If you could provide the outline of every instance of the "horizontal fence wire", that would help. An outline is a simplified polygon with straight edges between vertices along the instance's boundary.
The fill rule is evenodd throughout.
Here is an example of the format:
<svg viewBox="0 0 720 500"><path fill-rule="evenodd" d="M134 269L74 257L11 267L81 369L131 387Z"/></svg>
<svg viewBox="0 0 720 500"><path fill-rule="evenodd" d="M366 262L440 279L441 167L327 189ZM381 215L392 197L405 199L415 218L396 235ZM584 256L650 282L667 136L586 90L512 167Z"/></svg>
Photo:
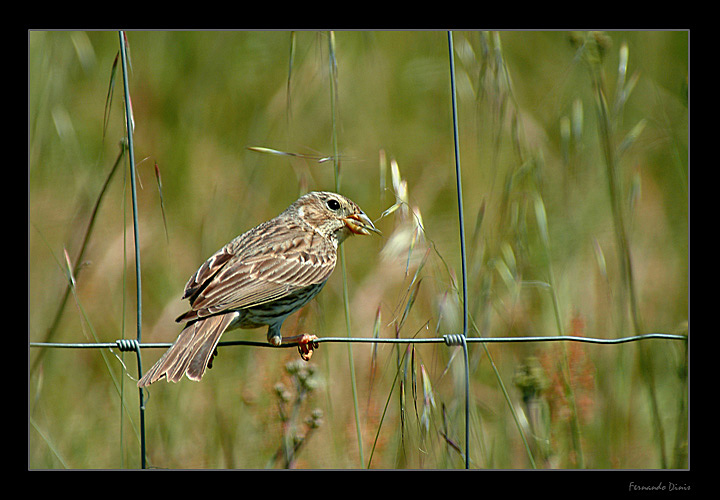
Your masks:
<svg viewBox="0 0 720 500"><path fill-rule="evenodd" d="M440 337L416 338L344 337L321 337L314 340L317 344L326 343L341 343L345 342L373 344L444 344L450 347L455 346L462 346L466 352L469 344L489 344L512 343L545 342L575 342L606 345L622 344L645 340L688 340L688 335L663 333L649 333L640 335L615 338L598 338L567 335L545 336L497 337L466 337L462 334L447 334ZM72 343L29 342L29 347L34 348L75 349L117 349L123 352L133 351L138 353L138 363L140 363L139 353L141 349L165 349L171 347L172 343L163 342L157 343L141 343L134 339L119 339L114 342ZM245 340L219 341L218 347L244 346L278 348L288 348L298 346L296 342L274 346L266 342ZM147 468L143 455L142 468ZM145 446L143 442L142 450L144 455Z"/></svg>
<svg viewBox="0 0 720 500"><path fill-rule="evenodd" d="M440 337L416 338L343 337L320 337L314 340L317 344L326 343L404 344L444 344L449 347L457 346L462 348L466 354L470 344L493 344L543 342L574 342L607 345L622 344L646 340L688 340L688 336L681 334L657 333L639 335L615 338L597 338L567 335L545 336L497 337L467 337L462 334L447 334ZM136 352L138 364L141 364L140 349L168 349L173 343L162 342L158 343L141 343L134 339L119 339L114 342L72 343L29 342L30 348L75 349L117 349L123 352ZM218 342L218 347L247 346L255 347L282 348L296 347L299 343L295 342L274 346L264 341L236 340ZM145 446L144 439L141 445L141 468L146 469ZM141 426L144 434L144 418L141 418ZM141 417L144 417L144 402L140 395L143 406ZM142 374L142 369L138 365L138 373ZM470 465L466 457L466 468ZM465 456L470 455L467 450Z"/></svg>
<svg viewBox="0 0 720 500"><path fill-rule="evenodd" d="M649 333L640 335L615 338L598 338L567 335L545 336L491 337L467 337L462 334L447 334L440 337L416 338L344 337L321 337L314 340L317 344L329 343L403 344L444 344L448 346L462 346L466 353L469 344L482 344L545 342L574 342L607 345L622 344L645 340L688 340L688 335L663 333ZM141 343L134 339L119 339L114 342L80 343L65 343L29 342L31 348L80 349L117 349L123 352L133 351L138 353L138 363L140 363L139 353L141 349L168 349L173 343ZM286 348L295 347L299 344L295 342L275 346L263 341L234 340L218 342L218 347L244 346L278 348ZM143 455L142 468L146 467ZM143 454L145 447L143 442Z"/></svg>
<svg viewBox="0 0 720 500"><path fill-rule="evenodd" d="M687 340L688 336L681 334L657 333L648 333L639 335L615 338L598 338L566 335L546 336L490 337L466 337L465 341L469 344L478 343L490 344L495 343L562 342L576 342L596 344L621 344L644 340L658 339L663 340ZM461 345L461 334L448 334L441 337L415 338L342 337L320 337L313 341L317 343L339 343L343 342L385 344L416 344L443 343L449 346ZM80 343L62 343L30 342L29 346L35 348L54 348L67 349L104 348L109 349L116 348L122 351L134 351L138 349L169 348L173 343L139 343L133 339L120 339L114 342ZM266 342L244 340L220 341L217 347L234 346L248 346L278 348L297 347L298 343L290 343L274 346Z"/></svg>

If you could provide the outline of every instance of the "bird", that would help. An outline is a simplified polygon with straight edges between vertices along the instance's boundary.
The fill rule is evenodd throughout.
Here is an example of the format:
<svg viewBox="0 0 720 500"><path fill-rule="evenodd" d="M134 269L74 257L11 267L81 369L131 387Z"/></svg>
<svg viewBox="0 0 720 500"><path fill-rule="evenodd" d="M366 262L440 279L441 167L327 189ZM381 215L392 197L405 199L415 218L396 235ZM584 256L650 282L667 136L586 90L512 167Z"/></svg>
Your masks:
<svg viewBox="0 0 720 500"><path fill-rule="evenodd" d="M235 238L208 258L190 278L185 286L182 300L187 299L191 308L175 320L185 325L175 342L138 382L137 387L145 387L163 378L170 382L178 382L185 376L192 381L200 381L207 368L211 368L217 345L223 332L237 328L248 329L267 326L267 341L275 347L285 342L297 342L301 358L308 361L317 345L317 336L305 334L282 338L281 325L286 318L309 302L322 290L336 265L339 245L352 234L365 235L379 232L370 219L355 202L337 193L325 191L313 191L302 196L276 217L260 224Z"/></svg>

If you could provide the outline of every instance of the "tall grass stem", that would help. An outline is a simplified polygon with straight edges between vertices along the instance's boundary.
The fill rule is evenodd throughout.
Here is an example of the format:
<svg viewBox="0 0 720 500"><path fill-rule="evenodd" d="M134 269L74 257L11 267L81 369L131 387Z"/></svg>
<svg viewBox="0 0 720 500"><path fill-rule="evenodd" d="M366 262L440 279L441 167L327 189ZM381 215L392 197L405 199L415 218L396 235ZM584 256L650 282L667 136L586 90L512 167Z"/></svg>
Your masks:
<svg viewBox="0 0 720 500"><path fill-rule="evenodd" d="M627 299L627 310L630 315L633 334L638 335L644 329L640 315L631 256L625 212L622 199L617 157L618 153L613 140L617 120L621 113L629 90L618 87L618 94L612 115L609 108L601 64L601 61L594 60L591 64L591 71L599 122L600 145L604 153L607 173L609 194L618 251L622 285L620 305L621 309L621 321L625 316L626 311L623 307ZM665 434L659 408L654 369L648 352L641 346L639 350L639 361L644 380L647 386L653 420L657 435L658 449L662 468L667 468L667 459L665 447ZM625 62L618 77L619 84L624 83ZM627 53L621 52L621 59L627 59Z"/></svg>
<svg viewBox="0 0 720 500"><path fill-rule="evenodd" d="M97 217L101 203L104 197L110 182L120 163L126 150L126 145L124 142L120 144L120 151L99 193L90 216L80 249L76 257L72 268L77 273L81 266ZM64 293L50 327L49 326L44 342L50 342L59 324L64 312L65 306L70 295L72 285L69 281ZM43 354L41 352L33 363L30 373L34 373L42 359Z"/></svg>
<svg viewBox="0 0 720 500"><path fill-rule="evenodd" d="M338 98L337 79L337 65L335 49L335 39L333 31L329 31L328 35L330 88L332 129L332 139L335 191L340 193L340 158L338 146L337 105ZM360 424L359 409L352 343L347 343L349 369L358 444L359 459L360 465L364 464L364 458L362 440L362 432ZM343 289L344 312L347 336L352 338L352 332L350 319L349 296L344 249L341 245L339 249Z"/></svg>

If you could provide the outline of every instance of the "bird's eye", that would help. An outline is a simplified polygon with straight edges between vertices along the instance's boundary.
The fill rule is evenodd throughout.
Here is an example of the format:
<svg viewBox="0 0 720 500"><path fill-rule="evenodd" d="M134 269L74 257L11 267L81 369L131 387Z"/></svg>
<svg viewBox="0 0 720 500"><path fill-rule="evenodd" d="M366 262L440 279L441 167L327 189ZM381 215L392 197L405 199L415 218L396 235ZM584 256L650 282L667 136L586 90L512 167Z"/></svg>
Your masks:
<svg viewBox="0 0 720 500"><path fill-rule="evenodd" d="M334 211L339 209L340 207L340 203L335 199L329 199L326 203L326 204L329 209Z"/></svg>

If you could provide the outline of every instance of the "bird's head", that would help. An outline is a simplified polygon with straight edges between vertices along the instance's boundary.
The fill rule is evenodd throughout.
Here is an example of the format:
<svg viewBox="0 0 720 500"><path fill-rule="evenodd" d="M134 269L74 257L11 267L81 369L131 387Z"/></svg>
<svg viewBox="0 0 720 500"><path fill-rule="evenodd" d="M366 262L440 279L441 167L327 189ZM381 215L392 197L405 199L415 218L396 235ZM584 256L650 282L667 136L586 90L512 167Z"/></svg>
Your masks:
<svg viewBox="0 0 720 500"><path fill-rule="evenodd" d="M372 222L356 203L341 195L330 192L310 192L300 198L293 204L299 216L306 222L323 235L336 240L338 244L353 234L367 235L372 232L379 233Z"/></svg>

